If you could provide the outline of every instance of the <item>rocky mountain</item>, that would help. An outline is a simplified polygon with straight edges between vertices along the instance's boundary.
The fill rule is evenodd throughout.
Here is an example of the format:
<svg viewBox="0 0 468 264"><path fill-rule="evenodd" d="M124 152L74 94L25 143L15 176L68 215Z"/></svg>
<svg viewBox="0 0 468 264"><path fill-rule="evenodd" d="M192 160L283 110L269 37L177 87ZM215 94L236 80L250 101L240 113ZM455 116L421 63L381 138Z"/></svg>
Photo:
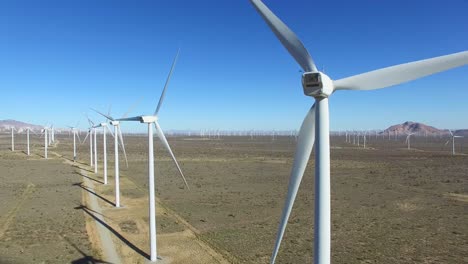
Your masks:
<svg viewBox="0 0 468 264"><path fill-rule="evenodd" d="M444 129L439 129L422 123L407 121L403 123L391 126L383 131L382 133L389 133L387 132L394 133L402 134L411 133L416 133L422 135L440 134L444 134L449 133L448 130Z"/></svg>
<svg viewBox="0 0 468 264"><path fill-rule="evenodd" d="M28 127L36 131L40 131L42 128L42 126L31 124L25 123L20 121L12 120L0 120L0 131L4 132L9 131L11 127L14 127L18 132L22 132L23 131Z"/></svg>

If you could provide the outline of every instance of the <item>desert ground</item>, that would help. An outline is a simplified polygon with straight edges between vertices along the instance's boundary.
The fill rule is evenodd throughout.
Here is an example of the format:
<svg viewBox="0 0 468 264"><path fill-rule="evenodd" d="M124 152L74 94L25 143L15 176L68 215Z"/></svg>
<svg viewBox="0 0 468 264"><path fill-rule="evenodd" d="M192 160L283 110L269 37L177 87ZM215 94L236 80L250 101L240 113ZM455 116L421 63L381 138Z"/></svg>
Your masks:
<svg viewBox="0 0 468 264"><path fill-rule="evenodd" d="M468 263L468 139L457 140L457 155L452 157L450 145L444 145L448 138L416 137L411 139L411 150L406 149L404 138L370 137L365 148L345 142L344 135L331 137L332 237L332 263ZM108 136L109 185L102 185L102 137L98 136L99 173L95 175L89 166L89 142L79 146L78 162L72 163L72 139L66 134L56 136L57 144L49 149L54 155L47 161L42 159L43 147L41 138L33 138L33 157L27 157L22 151L26 149L24 135L17 136L14 154L10 150L9 134L2 134L0 140L0 193L2 200L0 206L0 263L25 263L33 257L37 259L36 263L66 263L86 258L107 260L100 246L98 233L89 222L97 221L96 213L86 207L90 197L96 197L101 209L100 225L111 231L111 236L121 260L144 263L148 253L147 214L147 149L145 136L124 135L128 164L121 158L122 208L113 208L113 138ZM191 190L185 188L168 154L159 141L155 140L158 240L159 253L170 263L268 263L272 251L286 192L296 142L294 137L254 137L222 137L218 139L179 136L168 139L187 179ZM313 254L314 157L312 153L282 244L277 263L311 263ZM198 262L191 256L200 254Z"/></svg>

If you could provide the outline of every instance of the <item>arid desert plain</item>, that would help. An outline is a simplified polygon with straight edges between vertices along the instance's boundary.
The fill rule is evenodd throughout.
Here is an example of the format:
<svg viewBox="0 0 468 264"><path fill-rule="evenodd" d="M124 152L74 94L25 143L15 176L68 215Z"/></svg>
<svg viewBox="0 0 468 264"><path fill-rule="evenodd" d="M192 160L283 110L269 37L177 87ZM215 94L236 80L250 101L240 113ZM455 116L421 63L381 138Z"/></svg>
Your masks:
<svg viewBox="0 0 468 264"><path fill-rule="evenodd" d="M147 142L144 136L124 135L129 168L120 154L122 208L114 208L114 155L113 138L108 135L109 184L104 186L102 172L102 136L98 134L98 174L94 174L89 164L89 142L79 145L77 162L72 161L73 142L67 133L57 135L55 144L49 147L49 159L43 159L43 139L35 135L31 136L31 156L26 156L25 134L16 135L15 152L10 151L10 135L5 133L0 136L0 263L105 263L117 261L124 263L146 263L149 252L147 194ZM407 149L404 136L397 139L378 136L368 138L366 148L345 142L345 136L331 136L332 242L332 263L468 263L468 138L457 139L457 155L452 156L450 144L444 145L448 138L428 137L416 137L411 140L411 150ZM235 136L215 138L173 136L168 139L187 179L190 190L185 187L168 154L159 141L155 141L158 251L164 263L268 263L272 251L288 185L288 181L296 142L294 137L245 137ZM312 153L281 247L277 263L312 263L313 251L314 158ZM117 254L117 260L108 259L109 254Z"/></svg>

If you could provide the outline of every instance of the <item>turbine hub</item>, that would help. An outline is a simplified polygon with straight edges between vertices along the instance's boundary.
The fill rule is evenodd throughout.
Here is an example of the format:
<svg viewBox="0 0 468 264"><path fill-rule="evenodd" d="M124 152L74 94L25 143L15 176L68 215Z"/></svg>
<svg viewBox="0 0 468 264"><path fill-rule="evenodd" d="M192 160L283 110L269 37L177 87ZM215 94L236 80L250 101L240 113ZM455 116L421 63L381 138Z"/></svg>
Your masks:
<svg viewBox="0 0 468 264"><path fill-rule="evenodd" d="M329 97L332 93L334 89L333 88L333 83L331 79L325 74L321 72L305 72L302 76L302 82L304 94L307 96L311 96L315 98L325 98Z"/></svg>

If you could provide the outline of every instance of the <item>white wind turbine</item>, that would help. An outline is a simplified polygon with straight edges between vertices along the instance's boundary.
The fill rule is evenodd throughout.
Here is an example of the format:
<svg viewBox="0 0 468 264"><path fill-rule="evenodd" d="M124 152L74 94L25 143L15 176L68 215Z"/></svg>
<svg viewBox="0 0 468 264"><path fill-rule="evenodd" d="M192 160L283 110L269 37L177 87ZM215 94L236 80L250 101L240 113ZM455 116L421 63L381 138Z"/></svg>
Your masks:
<svg viewBox="0 0 468 264"><path fill-rule="evenodd" d="M449 130L452 142L452 155L455 155L455 138L463 138L463 136L458 136L454 135L452 131L450 130ZM450 142L450 138L445 144L446 145Z"/></svg>
<svg viewBox="0 0 468 264"><path fill-rule="evenodd" d="M90 166L92 167L94 166L93 159L93 131L94 129L92 128L94 124L93 124L91 120L87 117L88 121L90 127L88 128L88 132L84 139L82 143L84 143L88 137L89 137L90 157Z"/></svg>
<svg viewBox="0 0 468 264"><path fill-rule="evenodd" d="M77 125L75 127L69 126L73 134L73 162L75 162L77 157L76 146L76 138L78 138L78 139L81 144L81 140L79 136L79 131L77 127L78 126L78 122Z"/></svg>
<svg viewBox="0 0 468 264"><path fill-rule="evenodd" d="M27 155L30 156L30 134L31 130L35 135L36 133L29 127L26 128L27 140Z"/></svg>
<svg viewBox="0 0 468 264"><path fill-rule="evenodd" d="M90 161L91 167L94 167L94 173L96 174L98 170L97 167L97 133L96 128L93 121L90 120L88 116L87 118L90 126L89 131L84 141L85 141L89 134L90 144Z"/></svg>
<svg viewBox="0 0 468 264"><path fill-rule="evenodd" d="M158 119L158 113L162 104L168 84L177 60L179 52L178 51L174 60L158 104L153 115L146 115L124 118L115 119L110 116L104 115L104 116L113 121L138 121L147 124L148 128L148 167L149 189L149 203L150 233L150 261L157 261L156 229L155 195L154 163L153 142L153 124L158 136L171 156L184 182L185 186L189 189L188 185L180 167L172 151L162 130L157 121Z"/></svg>
<svg viewBox="0 0 468 264"><path fill-rule="evenodd" d="M16 130L13 126L9 127L11 128L11 151L15 151L14 144L14 131Z"/></svg>
<svg viewBox="0 0 468 264"><path fill-rule="evenodd" d="M114 135L113 133L114 141L114 183L115 203L115 207L120 207L120 186L119 163L119 153L118 149L119 141L120 139L121 148L124 154L125 159L126 163L126 167L128 168L128 161L125 149L122 133L120 127L120 122L116 120L112 120L110 116L110 109L107 115L104 114L94 109L92 110L105 117L109 120L111 125L114 126ZM130 110L124 115L125 117L130 111Z"/></svg>
<svg viewBox="0 0 468 264"><path fill-rule="evenodd" d="M49 128L46 126L44 126L42 131L44 135L44 158L47 159L48 157L48 132Z"/></svg>
<svg viewBox="0 0 468 264"><path fill-rule="evenodd" d="M112 135L112 133L110 129L109 131L107 125L107 123L104 122L92 127L96 130L96 129L102 127L103 129L103 170L104 184L107 185L107 150L106 135L108 130ZM95 173L96 171L97 165L95 168ZM97 159L94 161L97 162ZM96 145L96 141L95 139L95 143ZM95 144L95 148L96 150L96 146ZM96 132L95 131L95 134L96 136Z"/></svg>
<svg viewBox="0 0 468 264"><path fill-rule="evenodd" d="M405 142L406 144L407 142L407 148L410 149L410 141L411 135L416 134L414 133L406 133L407 135Z"/></svg>
<svg viewBox="0 0 468 264"><path fill-rule="evenodd" d="M323 73L318 71L310 55L296 35L275 15L259 0L250 0L253 5L283 45L303 69L302 84L305 95L315 97L315 103L308 112L301 127L290 180L286 202L282 215L280 226L271 260L274 264L284 232L292 207L313 146L316 134L317 139L315 160L315 203L314 250L315 254L314 263L330 263L331 250L330 201L330 156L329 133L329 112L328 97L336 90L370 90L384 88L420 78L438 72L468 64L468 55L467 51L420 61L398 65L369 72L338 80L333 80Z"/></svg>

